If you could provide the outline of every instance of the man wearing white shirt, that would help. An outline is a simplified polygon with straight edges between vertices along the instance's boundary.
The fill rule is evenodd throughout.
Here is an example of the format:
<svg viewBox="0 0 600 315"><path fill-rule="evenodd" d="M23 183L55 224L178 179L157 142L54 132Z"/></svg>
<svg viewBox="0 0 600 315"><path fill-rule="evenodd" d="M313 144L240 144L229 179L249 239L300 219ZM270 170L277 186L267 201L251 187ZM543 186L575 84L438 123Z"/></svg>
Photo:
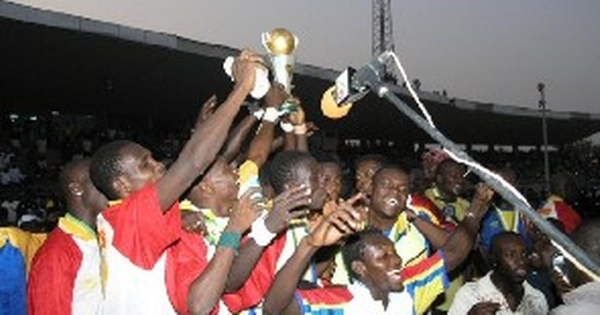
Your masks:
<svg viewBox="0 0 600 315"><path fill-rule="evenodd" d="M502 232L492 238L490 254L493 264L492 270L487 275L475 282L470 282L466 284L459 290L449 311L448 315L469 314L523 314L540 315L548 313L548 306L543 294L525 281L528 271L527 255L525 241L520 235L513 232Z"/></svg>

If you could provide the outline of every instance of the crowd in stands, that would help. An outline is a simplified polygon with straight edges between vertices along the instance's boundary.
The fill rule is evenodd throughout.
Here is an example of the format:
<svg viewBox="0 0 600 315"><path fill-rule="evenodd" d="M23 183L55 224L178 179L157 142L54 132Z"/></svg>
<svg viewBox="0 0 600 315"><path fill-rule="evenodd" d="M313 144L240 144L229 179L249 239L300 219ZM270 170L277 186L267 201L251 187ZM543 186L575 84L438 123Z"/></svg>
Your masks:
<svg viewBox="0 0 600 315"><path fill-rule="evenodd" d="M3 113L1 129L0 148L0 224L18 226L19 220L25 214L36 213L35 220L39 219L45 230L51 230L54 226L62 208L56 204L60 202L56 181L60 168L67 162L74 159L91 156L92 152L102 144L116 139L133 139L153 149L159 159L167 162L178 153L189 134L189 128L182 127L158 131L134 125L123 128L103 125L91 118L82 125L82 117L72 114L48 114L35 116L37 120L31 121L29 115L11 119L9 113ZM558 151L550 151L551 173L569 173L578 191L571 202L584 218L593 218L599 216L593 211L600 206L600 148L582 142L561 147ZM518 174L520 188L533 205L539 206L547 193L544 189L544 169L542 153L536 150L525 152L501 152L492 150L484 152L470 151L471 156L485 165L508 166ZM334 152L324 150L320 144L324 141L313 139L325 136L317 131L308 143L314 155L326 160L333 158L342 165L344 176L344 191L346 196L350 193L353 182L352 175L352 162L362 155L372 153L380 154L409 168L419 168L421 157L426 150L413 151L399 150L384 143L369 145L354 146L337 140L338 147ZM26 190L27 196L22 195Z"/></svg>
<svg viewBox="0 0 600 315"><path fill-rule="evenodd" d="M360 145L323 146L327 139L308 120L298 99L293 98L280 84L272 83L259 108L245 113L241 106L254 88L263 63L260 56L245 50L232 63L233 88L229 97L220 104L214 96L204 103L195 122L185 122L173 129L156 129L133 125L125 127L107 124L93 117L52 112L29 117L3 112L0 143L0 281L0 313L19 314L194 314L262 313L267 314L538 314L598 314L600 292L600 275L585 273L553 246L548 236L482 181L468 182L468 169L439 149L414 151L410 148L399 148L382 141L365 141ZM541 216L569 237L600 265L600 220L599 149L580 142L551 153L552 177L545 192L540 152L471 152L472 156L524 193ZM291 113L280 109L289 101L296 107Z"/></svg>

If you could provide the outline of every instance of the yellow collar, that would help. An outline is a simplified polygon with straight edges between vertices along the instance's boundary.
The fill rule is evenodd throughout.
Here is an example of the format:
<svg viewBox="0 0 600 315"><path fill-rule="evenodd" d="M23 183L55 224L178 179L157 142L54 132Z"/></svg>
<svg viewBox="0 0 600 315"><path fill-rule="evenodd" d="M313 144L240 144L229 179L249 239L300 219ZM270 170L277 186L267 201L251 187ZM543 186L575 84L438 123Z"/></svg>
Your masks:
<svg viewBox="0 0 600 315"><path fill-rule="evenodd" d="M122 200L120 199L116 200L112 200L108 201L108 206L110 207L118 205L122 203Z"/></svg>
<svg viewBox="0 0 600 315"><path fill-rule="evenodd" d="M84 222L79 219L68 213L64 216L59 219L58 225L63 231L67 233L75 236L86 241L94 240L98 239L97 238L96 232L89 226Z"/></svg>

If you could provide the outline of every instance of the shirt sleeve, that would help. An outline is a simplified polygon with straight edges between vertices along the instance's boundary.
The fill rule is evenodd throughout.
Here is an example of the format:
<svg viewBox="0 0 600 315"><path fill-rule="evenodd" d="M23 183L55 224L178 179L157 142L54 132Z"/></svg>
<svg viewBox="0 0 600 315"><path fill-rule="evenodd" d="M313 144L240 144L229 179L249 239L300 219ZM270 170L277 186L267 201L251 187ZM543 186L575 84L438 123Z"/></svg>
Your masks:
<svg viewBox="0 0 600 315"><path fill-rule="evenodd" d="M440 211L434 203L427 198L414 193L411 197L411 203L407 206L416 213L420 217L440 227L442 220Z"/></svg>
<svg viewBox="0 0 600 315"><path fill-rule="evenodd" d="M250 189L253 188L260 188L259 173L259 168L252 160L247 160L240 166L238 170L239 178L239 187L238 197L242 195Z"/></svg>
<svg viewBox="0 0 600 315"><path fill-rule="evenodd" d="M166 277L167 290L169 298L175 309L180 314L188 314L187 303L188 293L191 285L197 277L201 275L207 267L207 245L204 240L200 235L186 232L182 230L180 240L177 245L171 248L167 252Z"/></svg>
<svg viewBox="0 0 600 315"><path fill-rule="evenodd" d="M294 299L299 308L301 314L343 314L346 306L353 298L351 293L344 287L328 287L324 288L302 289L297 290L294 296Z"/></svg>
<svg viewBox="0 0 600 315"><path fill-rule="evenodd" d="M476 289L476 283L468 283L459 289L449 310L448 315L460 315L467 314L473 306L479 303L478 295Z"/></svg>
<svg viewBox="0 0 600 315"><path fill-rule="evenodd" d="M435 254L419 263L405 268L401 271L401 276L403 280L405 288L413 299L416 313L421 314L427 310L439 294L443 292L449 285L445 262L445 257L442 251L437 251Z"/></svg>
<svg viewBox="0 0 600 315"><path fill-rule="evenodd" d="M275 278L277 262L286 243L286 235L282 232L263 252L260 258L253 269L249 277L241 288L237 291L232 293L224 294L222 299L229 310L234 313L237 313L255 306L260 303L270 287Z"/></svg>
<svg viewBox="0 0 600 315"><path fill-rule="evenodd" d="M178 202L174 203L166 213L162 212L155 184L150 184L141 190L130 195L123 202L104 211L101 216L111 225L114 232L113 245L118 251L136 265L144 269L151 269L161 256L166 248L178 239L181 228L181 220Z"/></svg>
<svg viewBox="0 0 600 315"><path fill-rule="evenodd" d="M66 237L59 239L60 243L56 242L50 243L47 247L43 247L35 257L32 264L28 286L28 306L29 314L35 315L44 314L71 314L74 284L82 258L81 252L77 249L75 244L67 240Z"/></svg>

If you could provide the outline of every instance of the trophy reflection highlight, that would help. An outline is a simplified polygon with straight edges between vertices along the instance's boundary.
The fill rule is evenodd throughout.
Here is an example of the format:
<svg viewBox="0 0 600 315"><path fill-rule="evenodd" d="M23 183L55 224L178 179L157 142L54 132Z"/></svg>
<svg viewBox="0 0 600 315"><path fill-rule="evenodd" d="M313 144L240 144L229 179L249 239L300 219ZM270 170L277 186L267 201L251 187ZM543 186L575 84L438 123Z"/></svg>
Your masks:
<svg viewBox="0 0 600 315"><path fill-rule="evenodd" d="M275 81L282 84L287 92L290 93L292 88L291 82L293 77L294 57L293 53L297 47L299 42L298 38L288 30L284 28L276 28L268 32L262 33L262 44L268 52Z"/></svg>

